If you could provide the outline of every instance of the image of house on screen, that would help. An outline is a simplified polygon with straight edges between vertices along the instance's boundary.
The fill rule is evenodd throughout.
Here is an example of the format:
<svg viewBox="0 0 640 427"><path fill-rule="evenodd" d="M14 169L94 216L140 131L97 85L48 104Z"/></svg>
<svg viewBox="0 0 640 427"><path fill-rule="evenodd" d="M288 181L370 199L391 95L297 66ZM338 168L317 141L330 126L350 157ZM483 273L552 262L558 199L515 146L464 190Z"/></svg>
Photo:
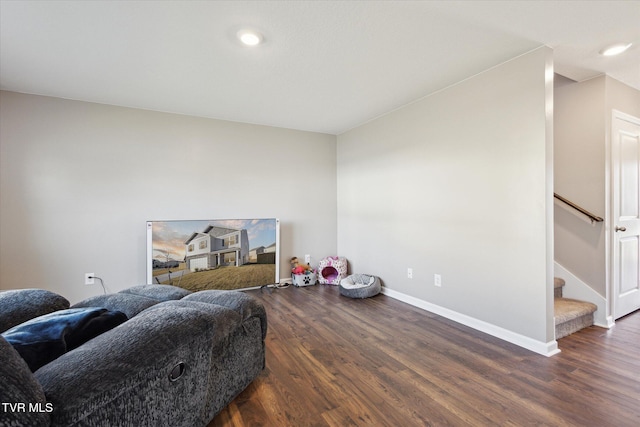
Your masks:
<svg viewBox="0 0 640 427"><path fill-rule="evenodd" d="M209 225L201 232L195 232L185 241L185 259L187 268L192 272L198 269L210 269L222 266L240 266L249 263L249 241L246 229L235 229L220 227Z"/></svg>
<svg viewBox="0 0 640 427"><path fill-rule="evenodd" d="M276 244L274 243L266 247L261 246L251 249L250 252L249 259L251 263L264 264L276 264Z"/></svg>

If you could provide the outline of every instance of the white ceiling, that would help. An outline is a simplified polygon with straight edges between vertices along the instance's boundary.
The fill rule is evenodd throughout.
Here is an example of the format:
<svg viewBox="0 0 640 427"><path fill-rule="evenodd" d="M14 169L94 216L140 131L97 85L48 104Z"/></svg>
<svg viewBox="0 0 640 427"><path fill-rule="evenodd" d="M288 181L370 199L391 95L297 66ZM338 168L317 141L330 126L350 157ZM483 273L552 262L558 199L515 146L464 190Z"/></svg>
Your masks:
<svg viewBox="0 0 640 427"><path fill-rule="evenodd" d="M0 88L6 90L334 134L339 134L392 110L545 44L554 49L555 71L578 82L604 73L640 90L640 1L237 1L0 1ZM252 48L241 46L234 35L247 26L263 33L265 44ZM605 45L619 41L635 42L634 46L622 56L607 59L597 54Z"/></svg>

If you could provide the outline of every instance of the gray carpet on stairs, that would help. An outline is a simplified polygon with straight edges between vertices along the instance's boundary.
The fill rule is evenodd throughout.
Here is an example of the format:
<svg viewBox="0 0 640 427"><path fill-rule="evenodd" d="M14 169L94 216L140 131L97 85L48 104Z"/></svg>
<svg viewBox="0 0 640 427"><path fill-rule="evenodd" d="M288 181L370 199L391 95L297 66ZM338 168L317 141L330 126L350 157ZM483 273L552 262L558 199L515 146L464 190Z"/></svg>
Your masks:
<svg viewBox="0 0 640 427"><path fill-rule="evenodd" d="M565 298L555 298L554 303L554 310L556 335L556 339L560 339L579 330L593 325L593 313L598 309L596 305L588 302Z"/></svg>

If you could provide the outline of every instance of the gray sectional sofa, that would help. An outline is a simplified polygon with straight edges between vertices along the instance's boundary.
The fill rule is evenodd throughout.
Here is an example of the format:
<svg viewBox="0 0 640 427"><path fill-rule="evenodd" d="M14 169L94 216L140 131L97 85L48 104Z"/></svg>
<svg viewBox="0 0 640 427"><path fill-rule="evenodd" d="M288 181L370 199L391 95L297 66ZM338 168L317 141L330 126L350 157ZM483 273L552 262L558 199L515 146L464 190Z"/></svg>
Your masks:
<svg viewBox="0 0 640 427"><path fill-rule="evenodd" d="M31 289L0 292L0 362L0 426L205 426L261 373L265 365L266 312L260 302L244 293L231 291L203 291L191 293L183 289L165 285L142 285L113 294L92 297L70 307L66 299L49 291ZM28 364L21 348L15 344L28 335L23 329L44 320L62 313L71 313L76 316L111 314L125 315L128 320L94 337L41 366ZM65 328L56 327L44 329L56 332ZM93 307L100 307L98 314Z"/></svg>

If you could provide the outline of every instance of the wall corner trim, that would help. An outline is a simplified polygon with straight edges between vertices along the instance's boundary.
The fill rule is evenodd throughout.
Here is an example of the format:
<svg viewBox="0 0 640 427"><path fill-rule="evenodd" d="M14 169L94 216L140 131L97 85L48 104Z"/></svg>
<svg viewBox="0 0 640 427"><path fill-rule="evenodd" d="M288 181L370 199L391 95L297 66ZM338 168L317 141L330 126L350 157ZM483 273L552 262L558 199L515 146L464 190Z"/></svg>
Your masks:
<svg viewBox="0 0 640 427"><path fill-rule="evenodd" d="M554 355L560 353L556 340L545 343L474 318L405 294L383 286L382 293L385 295L424 310L441 316L476 330L490 335L539 354L549 357Z"/></svg>

